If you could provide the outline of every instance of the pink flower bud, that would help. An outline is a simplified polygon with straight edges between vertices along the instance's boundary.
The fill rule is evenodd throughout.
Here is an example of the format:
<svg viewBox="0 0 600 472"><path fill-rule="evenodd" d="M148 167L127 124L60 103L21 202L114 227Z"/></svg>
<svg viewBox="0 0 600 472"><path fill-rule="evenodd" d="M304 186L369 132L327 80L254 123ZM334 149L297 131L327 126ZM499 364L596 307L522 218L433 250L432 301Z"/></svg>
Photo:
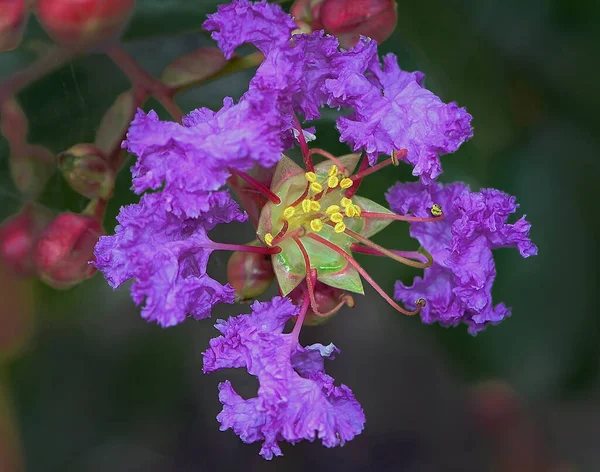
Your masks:
<svg viewBox="0 0 600 472"><path fill-rule="evenodd" d="M101 223L97 219L83 215L71 213L61 213L50 223L40 236L34 251L34 260L38 274L45 283L57 289L66 289L92 276L95 272L95 268L87 263L93 259L93 249L100 236L104 233Z"/></svg>
<svg viewBox="0 0 600 472"><path fill-rule="evenodd" d="M35 245L39 234L49 220L48 215L31 206L27 206L18 213L5 221L0 225L0 264L15 275L24 276L29 276L35 274L35 269L33 261L33 249Z"/></svg>
<svg viewBox="0 0 600 472"><path fill-rule="evenodd" d="M36 0L35 5L35 10L39 20L52 38L58 43L66 47L78 47L93 46L118 37L126 25L135 5L135 0Z"/></svg>
<svg viewBox="0 0 600 472"><path fill-rule="evenodd" d="M250 301L260 296L269 288L273 281L275 276L270 255L246 252L233 252L228 262L227 269L227 273L228 281L235 290L236 295L240 301Z"/></svg>
<svg viewBox="0 0 600 472"><path fill-rule="evenodd" d="M92 144L77 144L66 151L58 155L58 159L59 167L64 178L75 191L88 198L93 199L99 198L108 200L112 194L114 185L115 175L101 151Z"/></svg>
<svg viewBox="0 0 600 472"><path fill-rule="evenodd" d="M380 43L389 37L395 28L397 21L397 12L395 0L325 0L312 6L313 25L314 29L322 28L327 32L337 37L343 47L349 48L355 45L361 35L371 37Z"/></svg>
<svg viewBox="0 0 600 472"><path fill-rule="evenodd" d="M0 52L12 50L17 47L21 40L28 13L27 10L26 0L2 0L0 3Z"/></svg>

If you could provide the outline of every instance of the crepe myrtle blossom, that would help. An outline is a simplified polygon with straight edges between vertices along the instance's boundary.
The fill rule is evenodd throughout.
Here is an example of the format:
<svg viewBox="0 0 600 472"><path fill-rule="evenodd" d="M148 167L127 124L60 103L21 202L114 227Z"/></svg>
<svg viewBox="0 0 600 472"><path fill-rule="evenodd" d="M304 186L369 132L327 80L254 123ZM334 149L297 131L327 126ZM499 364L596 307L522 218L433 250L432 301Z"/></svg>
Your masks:
<svg viewBox="0 0 600 472"><path fill-rule="evenodd" d="M424 322L437 320L445 324L467 323L472 334L507 315L503 305L492 307L489 294L495 274L490 249L515 244L524 255L535 254L524 219L510 226L505 219L516 207L512 198L492 189L473 194L462 184L444 187L434 181L441 171L439 155L456 151L472 134L470 115L453 103L446 104L423 86L423 74L401 71L393 54L379 62L376 43L363 37L352 50L340 49L336 39L321 32L294 34L295 22L277 5L241 0L222 6L204 23L228 58L241 43L253 43L266 56L239 102L226 97L220 110L198 109L183 118L182 124L160 120L154 112L138 111L122 146L138 158L132 169L134 191L143 194L139 203L122 208L114 235L102 237L95 248L96 265L114 289L133 278L132 295L144 318L167 328L188 318L209 318L213 305L258 298L275 279L280 296L270 302L253 304L251 315L241 315L216 324L222 335L212 341L204 356L204 372L230 367L245 367L261 384L256 398L243 400L227 381L220 386L222 430L230 428L246 442L263 441L261 453L267 459L281 454L278 442L320 439L328 447L340 445L361 432L365 418L349 388L336 386L323 369L323 360L338 352L332 345L301 346L297 339L303 325L315 325L331 318L345 305L354 306L353 294L362 294L365 280L398 312L412 317L423 311ZM400 306L356 261L356 253L386 257L426 272L411 291L399 284L394 295L409 307ZM418 182L393 189L388 194L391 210L358 194L361 182L372 174L401 164L409 163ZM308 145L315 133L307 121L319 118L322 106L348 109L336 123L342 140L350 145L352 152L341 157ZM411 223L411 232L421 246L405 251L387 249L373 242L370 238L396 221ZM254 225L257 239L245 245L216 242L208 234L215 226L248 220ZM208 258L216 250L233 251L228 267L229 283L218 282L207 273ZM302 166L283 154L297 144L302 154ZM247 212L243 212L223 186L227 183ZM295 317L292 333L284 333L285 323Z"/></svg>

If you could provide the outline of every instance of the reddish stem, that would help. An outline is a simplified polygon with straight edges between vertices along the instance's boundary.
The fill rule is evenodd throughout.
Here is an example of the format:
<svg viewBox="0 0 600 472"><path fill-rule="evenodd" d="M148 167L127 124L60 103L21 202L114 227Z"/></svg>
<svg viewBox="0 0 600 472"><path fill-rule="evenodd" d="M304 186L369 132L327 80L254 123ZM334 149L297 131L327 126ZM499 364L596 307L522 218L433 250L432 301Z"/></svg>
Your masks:
<svg viewBox="0 0 600 472"><path fill-rule="evenodd" d="M309 150L309 155L317 154L322 156L325 157L333 162L338 168L341 173L346 174L347 170L340 160L327 151L319 148L313 148Z"/></svg>
<svg viewBox="0 0 600 472"><path fill-rule="evenodd" d="M290 206L294 207L298 204L300 203L307 197L309 189L310 184L308 182L304 191Z"/></svg>
<svg viewBox="0 0 600 472"><path fill-rule="evenodd" d="M277 205L281 203L281 199L267 187L249 175L244 172L232 169L229 169L232 174L236 175L251 185L257 190L266 197L272 202Z"/></svg>
<svg viewBox="0 0 600 472"><path fill-rule="evenodd" d="M288 221L284 219L283 224L281 229L273 239L271 244L274 246L277 245L286 233L289 226Z"/></svg>
<svg viewBox="0 0 600 472"><path fill-rule="evenodd" d="M311 158L309 149L305 139L302 127L297 117L294 117L295 122L294 127L298 133L298 140L302 153L305 167L307 171L314 172L314 166Z"/></svg>
<svg viewBox="0 0 600 472"><path fill-rule="evenodd" d="M357 192L360 185L362 181L362 179L358 178L360 179L355 180L353 186L351 186L348 190L347 188L346 194L345 194L347 198L352 198L353 195ZM355 175L358 175L368 167L368 160L367 156L364 156L361 162L358 170L357 170Z"/></svg>
<svg viewBox="0 0 600 472"><path fill-rule="evenodd" d="M257 253L266 255L270 255L277 254L282 251L280 247L272 247L272 248L260 246L244 245L223 243L219 243L211 241L201 246L214 250L218 250L233 251L242 252Z"/></svg>
<svg viewBox="0 0 600 472"><path fill-rule="evenodd" d="M295 338L296 342L298 342L300 332L307 312L310 304L310 297L308 293L306 293L303 300L302 304L293 329L291 333L292 338ZM291 349L294 350L296 346L296 343L292 343Z"/></svg>
<svg viewBox="0 0 600 472"><path fill-rule="evenodd" d="M386 213L372 212L363 211L360 216L366 218L385 219L389 219L414 223L417 222L434 222L442 220L444 218L444 214L436 217L418 217L407 215L390 214Z"/></svg>
<svg viewBox="0 0 600 472"><path fill-rule="evenodd" d="M359 245L355 243L356 244L352 244L350 248L352 252L355 252L368 255L381 256L387 257L386 255L377 250L373 248ZM423 254L416 251L409 251L389 250L393 253L403 257L414 259L424 258L427 261L427 257Z"/></svg>
<svg viewBox="0 0 600 472"><path fill-rule="evenodd" d="M416 309L412 311L408 311L400 306L392 299L385 292L369 275L358 263L357 261L348 254L329 241L314 233L310 233L306 236L326 246L346 259L350 265L352 265L359 273L388 303L388 304L401 313L410 316L418 314L422 307L422 305L418 304Z"/></svg>

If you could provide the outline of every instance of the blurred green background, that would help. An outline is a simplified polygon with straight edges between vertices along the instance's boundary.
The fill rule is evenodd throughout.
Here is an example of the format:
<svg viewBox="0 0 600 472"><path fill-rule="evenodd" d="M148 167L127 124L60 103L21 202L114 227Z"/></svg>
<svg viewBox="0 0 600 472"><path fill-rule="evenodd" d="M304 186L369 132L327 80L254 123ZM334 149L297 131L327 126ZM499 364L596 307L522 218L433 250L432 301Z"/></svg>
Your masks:
<svg viewBox="0 0 600 472"><path fill-rule="evenodd" d="M592 1L546 0L432 0L428 2L399 2L397 31L381 47L381 52L395 52L403 69L424 71L427 86L445 101L456 101L473 115L474 138L453 155L444 156L442 182L465 181L474 189L493 186L516 196L533 227L531 233L540 255L523 261L515 250L496 250L497 278L493 298L513 307L513 317L473 338L462 328L446 329L399 316L371 291L324 326L302 330L303 342L334 342L343 353L327 367L336 380L350 386L366 411L367 430L341 449L327 450L316 443L284 447L285 457L266 464L258 455L258 445L244 445L230 432L218 432L217 382L229 377L243 394L257 387L243 371L203 375L201 353L215 334L211 321L188 321L167 331L143 321L129 297L128 285L112 292L100 274L70 291L55 291L35 281L3 280L0 292L4 333L16 332L9 344L23 344L16 352L0 354L0 454L17 458L13 470L44 471L147 471L296 470L491 471L503 453L499 437L483 434L475 414L473 386L490 379L502 379L519 395L519 420L527 432L524 449L537 451L548 464L571 463L584 472L600 470L597 443L600 431L600 322L597 293L597 187L600 175L597 92L600 3ZM58 153L79 142L91 142L101 118L118 93L130 88L128 80L104 55L90 53L29 86L18 97L30 121L30 140ZM199 27L219 1L140 0L124 38L124 47L154 76L177 56L213 42ZM245 91L252 71L245 71L181 94L176 100L185 112L204 105L217 110L226 94L237 98ZM41 55L50 41L32 18L20 48L0 55L0 82ZM56 172L42 194L41 203L53 211L82 211L86 200L71 192ZM0 137L0 221L16 211L25 202L8 178L8 144ZM417 273L391 262L362 257L359 261L391 293L395 279L409 280ZM383 191L399 180L410 179L409 169L401 167L366 179L363 195L384 203ZM326 112L317 125L317 146L338 154L348 153L334 129L335 112ZM127 168L121 174L105 220L106 231L111 234L120 205L135 201ZM374 238L380 244L397 249L414 247L400 222ZM252 239L252 229L216 230L215 239L241 242ZM212 255L212 270L224 280L227 254ZM249 310L246 306L217 308L213 320Z"/></svg>

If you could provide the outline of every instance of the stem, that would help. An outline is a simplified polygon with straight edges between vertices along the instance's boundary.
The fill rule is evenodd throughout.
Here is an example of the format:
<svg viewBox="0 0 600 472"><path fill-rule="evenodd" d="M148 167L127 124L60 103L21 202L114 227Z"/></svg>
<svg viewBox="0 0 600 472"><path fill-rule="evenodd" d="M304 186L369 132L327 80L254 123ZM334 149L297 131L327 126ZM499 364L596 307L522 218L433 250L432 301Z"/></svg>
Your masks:
<svg viewBox="0 0 600 472"><path fill-rule="evenodd" d="M281 199L267 187L249 175L239 170L229 169L230 172L234 175L236 175L251 185L257 190L267 197L270 201L277 205L281 203Z"/></svg>
<svg viewBox="0 0 600 472"><path fill-rule="evenodd" d="M355 252L368 255L381 256L387 256L376 249L370 247L362 246L358 244L352 244L350 248L352 252ZM417 251L409 251L389 250L393 253L400 256L413 259L425 258L426 261L427 259L426 255Z"/></svg>
<svg viewBox="0 0 600 472"><path fill-rule="evenodd" d="M347 198L352 198L353 195L357 192L362 181L360 178L354 181L354 185L347 190L345 194ZM358 169L355 175L358 175L368 167L368 159L366 155L364 155L362 160Z"/></svg>
<svg viewBox="0 0 600 472"><path fill-rule="evenodd" d="M298 342L299 336L308 308L310 304L310 298L307 292L304 298L292 332L290 333L293 338ZM294 343L293 344L292 351L296 347Z"/></svg>
<svg viewBox="0 0 600 472"><path fill-rule="evenodd" d="M397 304L368 274L358 263L355 259L345 252L341 250L331 242L314 233L310 233L306 236L318 242L335 251L347 260L349 264L353 266L359 273L392 307L401 313L410 316L418 314L424 304L418 303L416 309L412 311L408 311Z"/></svg>
<svg viewBox="0 0 600 472"><path fill-rule="evenodd" d="M241 252L256 253L267 255L277 254L281 252L281 248L277 247L272 248L260 246L242 245L237 244L219 243L211 241L201 246L207 248L214 250L220 250Z"/></svg>
<svg viewBox="0 0 600 472"><path fill-rule="evenodd" d="M351 307L355 306L354 305L354 301L351 295L347 294L343 294L340 298L340 302L333 308L327 312L323 313L318 310L318 305L315 296L314 287L315 289L315 282L317 278L317 269L312 269L306 278L307 288L310 297L311 303L311 308L314 314L319 317L326 317L330 316L334 314L342 308L346 304Z"/></svg>
<svg viewBox="0 0 600 472"><path fill-rule="evenodd" d="M16 72L6 80L0 84L0 103L9 97L16 94L20 91L46 74L60 67L76 57L80 51L76 50L66 50L54 45L49 51L25 69Z"/></svg>
<svg viewBox="0 0 600 472"><path fill-rule="evenodd" d="M277 233L273 239L272 244L274 246L276 246L281 240L286 233L289 225L288 221L284 219L283 224L281 230Z"/></svg>
<svg viewBox="0 0 600 472"><path fill-rule="evenodd" d="M183 116L182 112L172 99L172 92L168 87L152 76L146 71L125 51L118 47L113 47L106 51L107 56L128 76L134 86L141 87L151 94L164 107L174 120L180 122Z"/></svg>
<svg viewBox="0 0 600 472"><path fill-rule="evenodd" d="M294 116L294 120L295 122L294 126L298 133L298 140L300 147L302 151L304 163L307 171L314 172L314 166L311 158L309 149L305 139L302 127L297 117Z"/></svg>
<svg viewBox="0 0 600 472"><path fill-rule="evenodd" d="M418 217L407 215L390 214L386 213L372 212L368 212L364 211L366 212L361 212L360 216L366 218L385 219L389 219L401 221L405 221L413 223L422 222L434 222L442 220L444 218L444 214L436 217Z"/></svg>

